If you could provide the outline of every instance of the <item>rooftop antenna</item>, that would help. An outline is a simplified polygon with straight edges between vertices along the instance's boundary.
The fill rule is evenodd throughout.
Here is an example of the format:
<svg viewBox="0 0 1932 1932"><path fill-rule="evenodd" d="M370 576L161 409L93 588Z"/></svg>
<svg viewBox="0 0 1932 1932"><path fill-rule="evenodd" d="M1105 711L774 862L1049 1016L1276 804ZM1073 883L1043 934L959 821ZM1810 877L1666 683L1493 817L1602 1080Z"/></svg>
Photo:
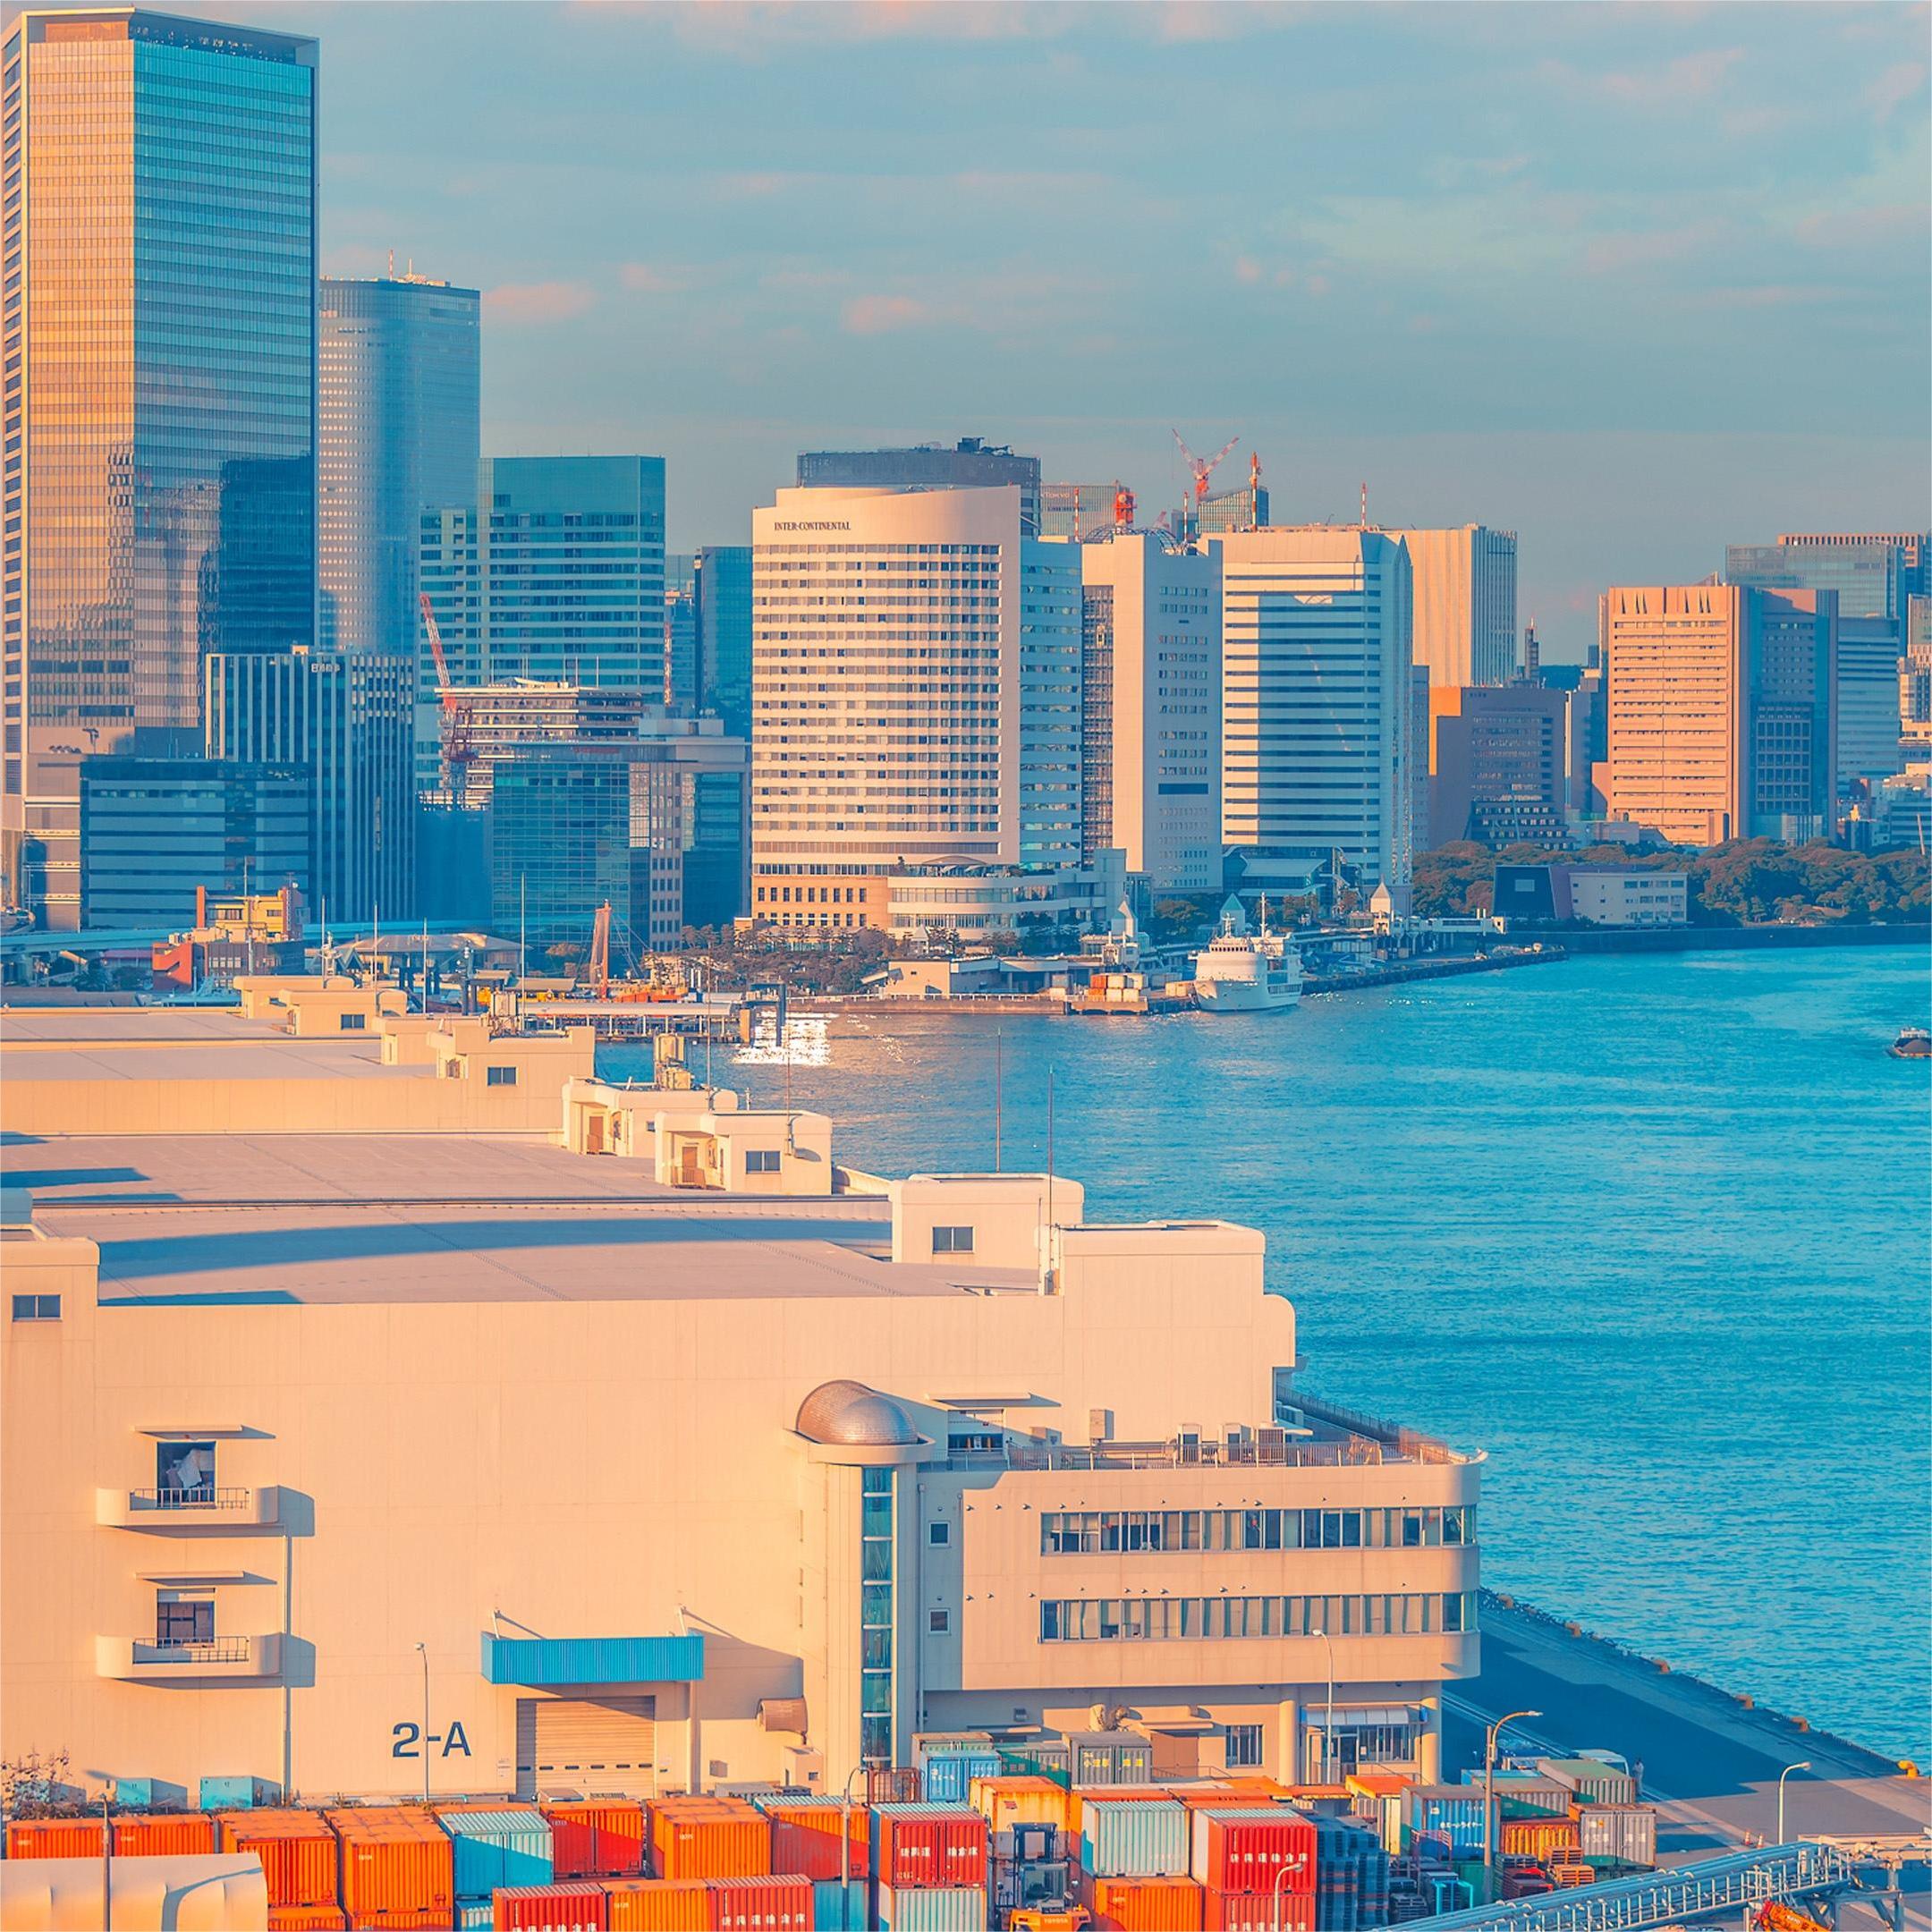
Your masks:
<svg viewBox="0 0 1932 1932"><path fill-rule="evenodd" d="M1363 481L1360 487L1360 521L1364 530L1368 527L1368 494L1367 482Z"/></svg>
<svg viewBox="0 0 1932 1932"><path fill-rule="evenodd" d="M393 280L394 276L394 251L392 246L387 252L387 271L388 278Z"/></svg>

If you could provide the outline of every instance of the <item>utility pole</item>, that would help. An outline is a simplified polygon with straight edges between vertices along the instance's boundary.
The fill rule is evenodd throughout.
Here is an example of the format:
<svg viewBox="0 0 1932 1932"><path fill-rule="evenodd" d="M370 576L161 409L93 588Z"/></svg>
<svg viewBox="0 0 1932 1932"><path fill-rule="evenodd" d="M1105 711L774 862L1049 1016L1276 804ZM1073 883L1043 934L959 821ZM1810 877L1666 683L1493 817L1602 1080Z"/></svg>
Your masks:
<svg viewBox="0 0 1932 1932"><path fill-rule="evenodd" d="M1526 1709L1505 1713L1488 1726L1486 1734L1484 1789L1485 1807L1484 1831L1484 1903L1492 1902L1496 1894L1496 1823L1494 1776L1498 1739L1504 1727L1519 1718L1538 1718L1543 1715L1540 1711Z"/></svg>

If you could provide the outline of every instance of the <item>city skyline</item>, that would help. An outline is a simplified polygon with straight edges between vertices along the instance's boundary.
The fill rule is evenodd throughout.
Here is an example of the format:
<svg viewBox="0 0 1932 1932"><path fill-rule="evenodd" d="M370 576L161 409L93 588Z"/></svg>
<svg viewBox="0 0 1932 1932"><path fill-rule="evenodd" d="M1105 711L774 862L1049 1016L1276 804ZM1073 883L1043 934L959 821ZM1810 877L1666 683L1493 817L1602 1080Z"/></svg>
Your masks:
<svg viewBox="0 0 1932 1932"><path fill-rule="evenodd" d="M320 126L323 272L377 275L388 260L484 290L484 442L487 453L662 453L670 470L670 549L746 541L750 511L791 481L797 452L981 436L1041 457L1046 480L1125 478L1150 519L1183 481L1171 427L1208 450L1240 436L1218 488L1258 451L1278 522L1354 518L1365 480L1373 520L1395 527L1486 522L1521 537L1521 606L1554 657L1581 657L1607 583L1692 580L1723 567L1724 547L1792 529L1922 527L1928 267L1923 9L1378 9L1373 22L1339 9L489 8L365 6L212 9L318 33L328 49L329 101Z"/></svg>

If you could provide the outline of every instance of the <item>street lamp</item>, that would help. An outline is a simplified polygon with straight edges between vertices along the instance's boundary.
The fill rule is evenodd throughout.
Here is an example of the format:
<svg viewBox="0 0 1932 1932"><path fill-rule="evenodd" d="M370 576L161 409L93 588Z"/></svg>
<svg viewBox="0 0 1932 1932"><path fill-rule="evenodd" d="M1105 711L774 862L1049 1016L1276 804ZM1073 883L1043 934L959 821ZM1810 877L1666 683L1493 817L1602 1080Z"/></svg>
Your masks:
<svg viewBox="0 0 1932 1932"><path fill-rule="evenodd" d="M1777 1783L1777 1825L1776 1843L1783 1845L1785 1842L1785 1781L1793 1771L1810 1771L1813 1766L1808 1759L1787 1766L1780 1774Z"/></svg>
<svg viewBox="0 0 1932 1932"><path fill-rule="evenodd" d="M1543 1715L1539 1710L1525 1709L1506 1713L1489 1724L1486 1733L1484 1793L1485 1797L1484 1859L1485 1903L1493 1902L1496 1894L1496 1857L1497 1828L1494 1787L1494 1774L1498 1738L1503 1729L1518 1718L1538 1718Z"/></svg>
<svg viewBox="0 0 1932 1932"><path fill-rule="evenodd" d="M1318 1782L1323 1784L1328 1784L1327 1770L1329 1751L1334 1733L1335 1669L1333 1644L1324 1626L1309 1633L1323 1640L1326 1663L1326 1715L1318 1773Z"/></svg>
<svg viewBox="0 0 1932 1932"><path fill-rule="evenodd" d="M851 1872L851 1830L853 1780L865 1772L866 1765L862 1758L849 1769L842 1792L841 1807L841 1885L838 1932L849 1932Z"/></svg>
<svg viewBox="0 0 1932 1932"><path fill-rule="evenodd" d="M1305 1855L1294 1854L1278 1865L1274 1877L1273 1893L1272 1932L1284 1932L1282 1912L1284 1885L1292 1876L1304 1868Z"/></svg>
<svg viewBox="0 0 1932 1932"><path fill-rule="evenodd" d="M419 1640L414 1647L421 1657L423 1683L423 1716L420 1744L423 1764L423 1801L427 1806L430 1799L429 1733L430 1729L430 1674L426 1642Z"/></svg>

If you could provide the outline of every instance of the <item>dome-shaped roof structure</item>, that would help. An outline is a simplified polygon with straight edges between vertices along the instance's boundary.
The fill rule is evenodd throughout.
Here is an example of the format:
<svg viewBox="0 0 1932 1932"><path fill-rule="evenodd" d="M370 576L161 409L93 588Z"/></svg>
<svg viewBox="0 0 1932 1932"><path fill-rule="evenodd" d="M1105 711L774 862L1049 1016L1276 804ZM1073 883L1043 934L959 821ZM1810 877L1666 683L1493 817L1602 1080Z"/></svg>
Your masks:
<svg viewBox="0 0 1932 1932"><path fill-rule="evenodd" d="M886 1447L918 1445L923 1439L905 1411L893 1399L855 1381L840 1379L818 1385L801 1402L795 1426L797 1433L821 1445L850 1447Z"/></svg>

